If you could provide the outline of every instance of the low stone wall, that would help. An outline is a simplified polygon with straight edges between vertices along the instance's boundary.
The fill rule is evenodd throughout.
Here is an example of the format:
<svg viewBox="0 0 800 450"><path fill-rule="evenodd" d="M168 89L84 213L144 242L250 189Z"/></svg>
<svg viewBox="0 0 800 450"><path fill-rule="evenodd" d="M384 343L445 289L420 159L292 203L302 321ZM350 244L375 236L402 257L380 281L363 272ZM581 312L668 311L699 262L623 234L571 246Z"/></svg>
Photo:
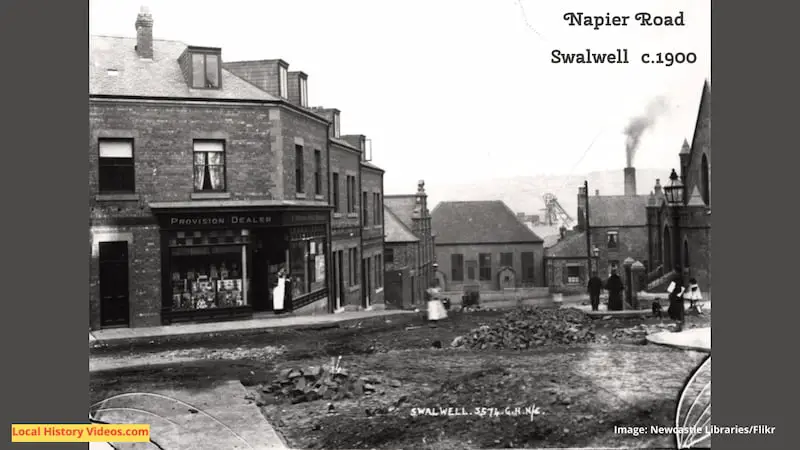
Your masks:
<svg viewBox="0 0 800 450"><path fill-rule="evenodd" d="M483 304L495 302L520 301L531 299L547 298L552 297L548 288L521 288L519 289L508 289L500 291L480 291L480 303ZM460 291L439 292L439 297L446 298L450 301L451 305L461 305L464 293Z"/></svg>

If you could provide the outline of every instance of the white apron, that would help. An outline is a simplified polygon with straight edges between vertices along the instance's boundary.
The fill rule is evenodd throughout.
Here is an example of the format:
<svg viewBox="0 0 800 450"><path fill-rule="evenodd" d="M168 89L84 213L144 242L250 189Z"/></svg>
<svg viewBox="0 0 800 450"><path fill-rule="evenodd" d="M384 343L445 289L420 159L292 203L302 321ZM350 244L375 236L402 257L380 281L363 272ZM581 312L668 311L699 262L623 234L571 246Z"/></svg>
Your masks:
<svg viewBox="0 0 800 450"><path fill-rule="evenodd" d="M277 286L273 290L273 308L276 312L284 309L285 292L285 287L286 277L279 277L278 279Z"/></svg>
<svg viewBox="0 0 800 450"><path fill-rule="evenodd" d="M437 294L441 291L437 288L432 288L428 290L430 297L427 305L428 313L428 320L432 321L436 321L441 320L447 318L447 313L441 300L437 298Z"/></svg>

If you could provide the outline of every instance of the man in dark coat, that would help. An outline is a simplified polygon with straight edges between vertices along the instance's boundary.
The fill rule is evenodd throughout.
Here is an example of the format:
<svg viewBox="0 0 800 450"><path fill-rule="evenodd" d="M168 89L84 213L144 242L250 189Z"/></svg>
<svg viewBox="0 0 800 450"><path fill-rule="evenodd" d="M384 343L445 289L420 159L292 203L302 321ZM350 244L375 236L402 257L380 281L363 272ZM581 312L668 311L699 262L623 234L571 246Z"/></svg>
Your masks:
<svg viewBox="0 0 800 450"><path fill-rule="evenodd" d="M622 280L617 274L616 270L612 270L612 273L606 282L605 289L609 292L608 311L619 311L623 310L623 305L622 294L624 287Z"/></svg>
<svg viewBox="0 0 800 450"><path fill-rule="evenodd" d="M680 268L676 268L673 276L670 281L674 284L672 292L669 293L669 298L670 304L668 310L669 317L676 322L675 332L680 332L683 328L685 312L684 305L683 290L684 290L682 277L680 272Z"/></svg>
<svg viewBox="0 0 800 450"><path fill-rule="evenodd" d="M600 295L603 287L603 283L597 274L597 271L595 270L592 275L588 282L587 286L589 293L591 303L592 311L599 311Z"/></svg>

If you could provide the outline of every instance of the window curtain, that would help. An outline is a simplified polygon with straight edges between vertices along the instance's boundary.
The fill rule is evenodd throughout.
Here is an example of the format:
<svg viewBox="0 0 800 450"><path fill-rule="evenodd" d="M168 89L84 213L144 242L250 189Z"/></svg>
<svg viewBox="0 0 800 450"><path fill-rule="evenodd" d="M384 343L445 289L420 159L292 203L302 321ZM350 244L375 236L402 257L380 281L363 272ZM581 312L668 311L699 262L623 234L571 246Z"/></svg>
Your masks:
<svg viewBox="0 0 800 450"><path fill-rule="evenodd" d="M212 190L219 190L223 189L223 156L222 152L208 152L208 165Z"/></svg>
<svg viewBox="0 0 800 450"><path fill-rule="evenodd" d="M194 176L195 182L195 190L203 190L207 174L206 158L206 153L202 152L199 152L194 154L195 161L194 168L195 172Z"/></svg>

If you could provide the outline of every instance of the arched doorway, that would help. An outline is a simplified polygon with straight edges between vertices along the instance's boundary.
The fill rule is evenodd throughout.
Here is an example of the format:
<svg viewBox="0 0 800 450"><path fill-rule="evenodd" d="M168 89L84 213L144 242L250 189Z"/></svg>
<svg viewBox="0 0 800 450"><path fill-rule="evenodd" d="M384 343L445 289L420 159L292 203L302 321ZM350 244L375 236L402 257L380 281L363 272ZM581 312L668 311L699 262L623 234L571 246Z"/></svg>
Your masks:
<svg viewBox="0 0 800 450"><path fill-rule="evenodd" d="M706 205L710 205L710 170L707 155L703 154L701 162L700 184L701 196L703 200Z"/></svg>
<svg viewBox="0 0 800 450"><path fill-rule="evenodd" d="M674 268L672 253L673 252L672 248L670 231L669 227L665 227L663 233L663 245L664 265L664 271L668 273Z"/></svg>

